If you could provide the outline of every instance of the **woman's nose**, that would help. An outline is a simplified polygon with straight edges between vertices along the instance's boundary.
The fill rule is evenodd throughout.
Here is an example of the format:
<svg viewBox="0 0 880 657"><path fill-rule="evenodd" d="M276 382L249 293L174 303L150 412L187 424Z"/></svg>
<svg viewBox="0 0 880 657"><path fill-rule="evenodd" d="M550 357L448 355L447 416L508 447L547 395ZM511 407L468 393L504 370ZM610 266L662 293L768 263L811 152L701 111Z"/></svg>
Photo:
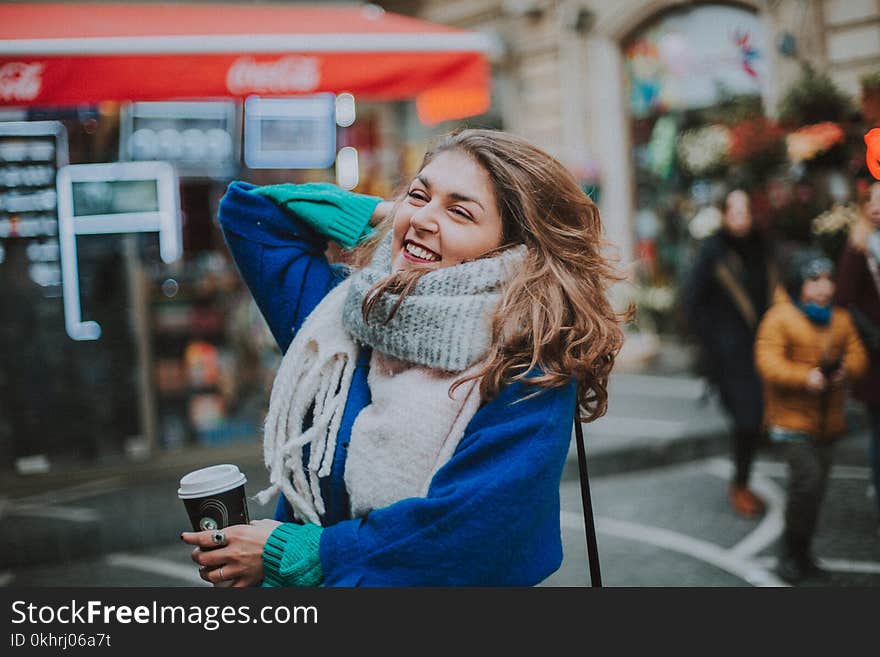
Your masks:
<svg viewBox="0 0 880 657"><path fill-rule="evenodd" d="M412 227L419 231L437 232L438 228L438 223L435 214L437 210L429 203L420 208L412 214L410 222Z"/></svg>

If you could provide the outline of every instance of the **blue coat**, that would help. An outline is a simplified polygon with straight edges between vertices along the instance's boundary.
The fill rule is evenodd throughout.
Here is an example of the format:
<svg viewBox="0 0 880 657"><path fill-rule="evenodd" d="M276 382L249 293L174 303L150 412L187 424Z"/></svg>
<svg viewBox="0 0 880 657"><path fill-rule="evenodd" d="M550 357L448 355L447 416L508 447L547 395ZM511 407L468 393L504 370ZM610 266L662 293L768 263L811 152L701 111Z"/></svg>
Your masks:
<svg viewBox="0 0 880 657"><path fill-rule="evenodd" d="M536 389L517 382L504 388L497 398L483 404L471 420L452 458L434 475L425 498L409 498L351 519L344 479L345 457L355 417L371 401L367 381L370 351L362 349L347 400L330 475L320 481L327 510L320 542L320 558L326 586L532 586L551 575L562 564L559 485L570 442L575 398L575 382L524 399ZM325 257L326 239L270 200L251 191L255 186L234 181L220 202L219 218L229 249L283 353L311 310L344 276L343 270L328 263ZM294 521L283 495L276 508L276 520Z"/></svg>

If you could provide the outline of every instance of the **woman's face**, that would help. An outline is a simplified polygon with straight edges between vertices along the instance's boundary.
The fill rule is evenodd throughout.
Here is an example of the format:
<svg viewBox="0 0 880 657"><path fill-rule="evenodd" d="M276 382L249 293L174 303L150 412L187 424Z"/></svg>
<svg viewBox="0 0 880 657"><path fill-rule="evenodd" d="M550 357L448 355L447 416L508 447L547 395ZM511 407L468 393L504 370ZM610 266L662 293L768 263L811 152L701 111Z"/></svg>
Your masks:
<svg viewBox="0 0 880 657"><path fill-rule="evenodd" d="M417 268L439 269L477 258L501 245L503 232L498 205L488 173L470 157L459 151L444 151L435 156L410 183L406 196L398 206L393 220L392 271Z"/></svg>
<svg viewBox="0 0 880 657"><path fill-rule="evenodd" d="M750 231L752 227L752 219L749 196L743 191L739 190L735 190L729 194L726 200L725 210L723 218L723 224L728 233L735 237L745 237Z"/></svg>
<svg viewBox="0 0 880 657"><path fill-rule="evenodd" d="M880 182L876 182L871 185L868 200L865 202L864 211L865 216L871 221L874 226L880 228Z"/></svg>

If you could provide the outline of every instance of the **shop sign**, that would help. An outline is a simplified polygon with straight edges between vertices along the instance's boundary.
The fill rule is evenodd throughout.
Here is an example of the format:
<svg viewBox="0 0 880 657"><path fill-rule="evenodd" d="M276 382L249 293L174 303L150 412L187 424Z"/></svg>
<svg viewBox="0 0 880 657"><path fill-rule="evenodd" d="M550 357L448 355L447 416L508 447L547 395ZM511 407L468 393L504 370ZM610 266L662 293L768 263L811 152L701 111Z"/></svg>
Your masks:
<svg viewBox="0 0 880 657"><path fill-rule="evenodd" d="M9 62L0 66L0 101L31 101L39 95L42 85L42 75L44 64L38 63Z"/></svg>
<svg viewBox="0 0 880 657"><path fill-rule="evenodd" d="M188 102L170 101L130 103L122 107L121 116L119 160L124 161L172 161L180 178L230 178L237 173L240 157L240 121L235 101L194 101Z"/></svg>
<svg viewBox="0 0 880 657"><path fill-rule="evenodd" d="M57 177L60 246L63 283L65 325L68 335L75 340L97 340L101 334L101 328L95 321L82 321L78 273L77 235L93 235L141 232L158 232L160 255L164 262L173 262L182 255L182 232L178 180L174 167L168 162L118 162L114 163L69 165L60 169Z"/></svg>
<svg viewBox="0 0 880 657"><path fill-rule="evenodd" d="M289 169L326 168L332 166L336 158L336 94L325 93L309 96L286 98L263 98L256 96L248 97L245 102L244 135L244 156L246 165L253 169L285 168Z"/></svg>
<svg viewBox="0 0 880 657"><path fill-rule="evenodd" d="M258 62L252 57L240 57L230 66L226 78L227 89L234 95L244 96L250 94L275 94L311 92L317 89L321 81L318 58L291 55L271 62Z"/></svg>

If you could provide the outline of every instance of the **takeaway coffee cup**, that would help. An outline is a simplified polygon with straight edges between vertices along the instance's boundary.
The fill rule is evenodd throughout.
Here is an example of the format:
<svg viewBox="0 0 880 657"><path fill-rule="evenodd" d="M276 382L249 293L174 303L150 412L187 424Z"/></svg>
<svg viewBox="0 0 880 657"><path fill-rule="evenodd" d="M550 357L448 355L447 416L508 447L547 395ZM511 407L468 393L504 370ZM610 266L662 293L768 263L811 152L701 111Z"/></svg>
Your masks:
<svg viewBox="0 0 880 657"><path fill-rule="evenodd" d="M192 471L181 478L178 491L178 496L184 504L194 531L221 529L231 525L250 523L245 493L246 477L235 464L220 464Z"/></svg>

